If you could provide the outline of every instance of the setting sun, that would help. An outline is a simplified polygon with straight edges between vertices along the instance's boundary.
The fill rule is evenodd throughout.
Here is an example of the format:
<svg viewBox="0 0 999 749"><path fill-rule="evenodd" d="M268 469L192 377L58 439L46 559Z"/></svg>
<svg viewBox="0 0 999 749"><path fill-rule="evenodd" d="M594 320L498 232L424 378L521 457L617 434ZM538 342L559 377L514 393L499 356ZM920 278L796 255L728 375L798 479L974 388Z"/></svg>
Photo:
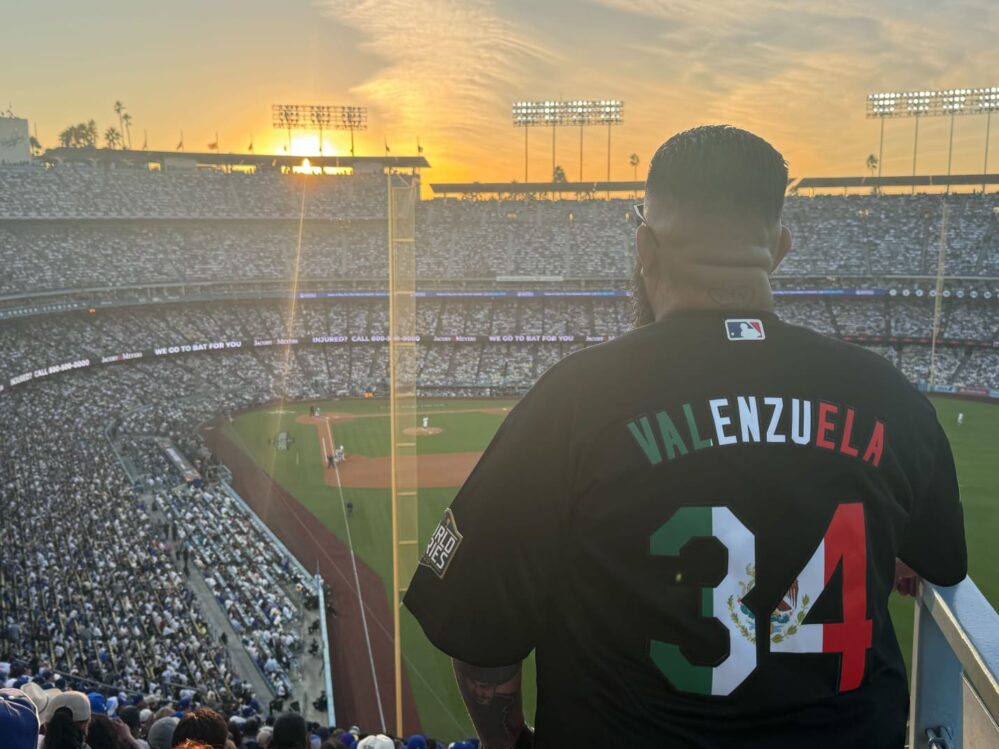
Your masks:
<svg viewBox="0 0 999 749"><path fill-rule="evenodd" d="M322 149L320 149L320 141L318 133L294 133L291 138L290 154L296 156L312 157L321 155L326 156L342 155L342 151L331 142L330 135L324 133L323 138ZM288 141L286 132L282 138L280 133L276 133L274 138L275 144L274 151L280 153L288 153Z"/></svg>

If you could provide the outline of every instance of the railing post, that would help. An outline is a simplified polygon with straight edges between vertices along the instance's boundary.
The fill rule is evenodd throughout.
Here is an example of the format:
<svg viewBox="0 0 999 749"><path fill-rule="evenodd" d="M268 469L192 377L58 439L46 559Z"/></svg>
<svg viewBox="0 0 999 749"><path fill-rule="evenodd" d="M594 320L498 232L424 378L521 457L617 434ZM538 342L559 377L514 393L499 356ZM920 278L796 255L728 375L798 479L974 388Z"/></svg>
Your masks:
<svg viewBox="0 0 999 749"><path fill-rule="evenodd" d="M336 726L336 721L333 694L332 671L328 624L326 614L326 606L324 582L318 570L314 577L315 589L318 601L322 642L324 687L326 695L327 726Z"/></svg>
<svg viewBox="0 0 999 749"><path fill-rule="evenodd" d="M929 746L928 730L938 732L943 726L950 730L954 748L961 746L961 725L962 721L961 688L962 667L937 623L926 607L921 592L915 602L912 665L912 684L907 744L912 749L921 749Z"/></svg>
<svg viewBox="0 0 999 749"><path fill-rule="evenodd" d="M912 749L939 747L950 749L999 747L999 615L971 579L967 578L954 587L941 587L922 582L916 599L908 746Z"/></svg>

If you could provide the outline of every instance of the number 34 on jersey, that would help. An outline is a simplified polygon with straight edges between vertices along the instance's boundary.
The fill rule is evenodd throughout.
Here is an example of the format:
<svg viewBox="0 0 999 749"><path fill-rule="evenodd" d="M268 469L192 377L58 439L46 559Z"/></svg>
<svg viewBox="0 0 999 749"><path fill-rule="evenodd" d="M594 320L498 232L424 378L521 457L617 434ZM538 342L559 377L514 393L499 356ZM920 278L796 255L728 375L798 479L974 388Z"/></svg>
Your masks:
<svg viewBox="0 0 999 749"><path fill-rule="evenodd" d="M713 588L702 588L700 615L706 619L717 619L729 631L730 654L714 667L691 663L676 644L652 640L649 654L654 663L675 688L689 693L720 696L731 694L757 667L757 637L764 636L772 653L840 653L838 692L856 689L864 677L867 650L872 646L872 622L867 616L866 532L863 505L859 503L839 504L817 548L795 578L788 581L788 591L762 626L743 600L754 587L756 571L756 538L727 506L682 507L650 537L650 553L654 556L678 557L690 539L712 537L726 547L728 560L725 577ZM805 623L810 609L839 566L842 565L842 621L829 623Z"/></svg>

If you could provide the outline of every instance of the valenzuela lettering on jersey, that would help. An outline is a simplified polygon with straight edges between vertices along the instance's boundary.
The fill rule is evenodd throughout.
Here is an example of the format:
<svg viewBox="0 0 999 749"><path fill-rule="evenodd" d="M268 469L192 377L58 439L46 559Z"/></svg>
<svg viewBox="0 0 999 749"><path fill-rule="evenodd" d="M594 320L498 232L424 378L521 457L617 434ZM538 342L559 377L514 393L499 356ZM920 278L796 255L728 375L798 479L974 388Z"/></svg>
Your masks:
<svg viewBox="0 0 999 749"><path fill-rule="evenodd" d="M740 444L790 444L828 450L861 460L876 467L880 465L885 443L885 424L879 419L858 420L856 409L822 401L816 403L803 399L779 397L738 396L733 399L717 398L706 401L711 423L698 423L691 403L683 403L678 414L663 410L627 421L627 429L651 465L657 465L665 459L672 460L702 449Z"/></svg>

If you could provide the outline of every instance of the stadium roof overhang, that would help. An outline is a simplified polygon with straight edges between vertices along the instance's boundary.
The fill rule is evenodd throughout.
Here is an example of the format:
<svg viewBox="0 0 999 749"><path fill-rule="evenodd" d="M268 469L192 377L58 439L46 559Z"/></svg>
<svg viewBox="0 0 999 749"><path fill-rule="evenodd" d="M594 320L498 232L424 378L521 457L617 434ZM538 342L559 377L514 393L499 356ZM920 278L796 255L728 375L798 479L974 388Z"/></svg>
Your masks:
<svg viewBox="0 0 999 749"><path fill-rule="evenodd" d="M644 190L644 183L631 181L597 181L593 182L502 182L438 183L430 185L436 195L459 194L483 194L498 193L521 194L570 193L587 194L601 192L625 192L632 193Z"/></svg>
<svg viewBox="0 0 999 749"><path fill-rule="evenodd" d="M496 182L436 183L429 185L435 195L461 195L506 194L512 195L561 193L568 194L618 193L637 194L644 193L645 183L640 181L597 181L593 182ZM807 177L790 179L788 184L791 192L807 189L819 189L893 187L933 187L999 185L999 174L966 174L962 175L932 175L865 177Z"/></svg>
<svg viewBox="0 0 999 749"><path fill-rule="evenodd" d="M859 177L807 177L800 180L794 189L862 188L879 187L920 187L975 186L999 184L999 174L964 174L962 175L927 175L905 176Z"/></svg>
<svg viewBox="0 0 999 749"><path fill-rule="evenodd" d="M414 169L429 168L430 165L424 156L299 156L279 154L232 154L203 152L125 150L60 147L46 150L41 159L46 162L83 162L110 165L134 166L185 160L200 166L231 167L254 167L260 169L300 167L306 157L311 167L344 168L357 168L366 171L377 171L381 169Z"/></svg>

